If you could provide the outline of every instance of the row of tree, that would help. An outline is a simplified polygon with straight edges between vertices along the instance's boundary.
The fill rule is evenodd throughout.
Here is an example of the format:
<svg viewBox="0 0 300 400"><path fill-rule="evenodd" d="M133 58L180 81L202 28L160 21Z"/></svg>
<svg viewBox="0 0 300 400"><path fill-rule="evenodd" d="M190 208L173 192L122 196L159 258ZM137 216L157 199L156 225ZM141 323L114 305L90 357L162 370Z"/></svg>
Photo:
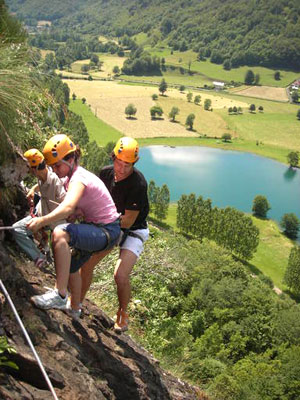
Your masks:
<svg viewBox="0 0 300 400"><path fill-rule="evenodd" d="M204 200L200 195L197 199L194 193L187 195L182 195L178 202L177 209L177 226L182 232L192 235L201 241L205 237L215 241L219 245L229 250L235 254L245 259L250 259L257 248L259 240L259 231L254 225L250 217L239 211L230 207L224 209L220 209L216 207L212 208L211 199Z"/></svg>
<svg viewBox="0 0 300 400"><path fill-rule="evenodd" d="M157 186L153 180L150 180L148 187L148 195L150 210L158 220L162 221L162 220L166 219L168 213L168 209L170 201L170 192L168 187L165 183L161 187Z"/></svg>

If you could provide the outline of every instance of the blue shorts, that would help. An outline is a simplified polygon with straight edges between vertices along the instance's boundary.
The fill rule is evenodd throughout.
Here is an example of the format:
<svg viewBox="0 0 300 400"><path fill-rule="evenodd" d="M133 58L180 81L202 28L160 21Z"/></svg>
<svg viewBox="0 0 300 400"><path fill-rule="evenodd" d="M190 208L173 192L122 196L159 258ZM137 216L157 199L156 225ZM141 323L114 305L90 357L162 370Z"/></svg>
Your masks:
<svg viewBox="0 0 300 400"><path fill-rule="evenodd" d="M70 240L69 245L76 250L74 255L72 255L71 260L70 273L77 272L87 260L91 257L92 253L106 249L108 245L111 248L118 243L120 232L120 220L107 224L102 227L93 224L81 223L79 224L67 223L59 225L54 229L60 229L66 231L70 236ZM110 237L110 243L108 243L108 238L105 233L104 229L107 231Z"/></svg>

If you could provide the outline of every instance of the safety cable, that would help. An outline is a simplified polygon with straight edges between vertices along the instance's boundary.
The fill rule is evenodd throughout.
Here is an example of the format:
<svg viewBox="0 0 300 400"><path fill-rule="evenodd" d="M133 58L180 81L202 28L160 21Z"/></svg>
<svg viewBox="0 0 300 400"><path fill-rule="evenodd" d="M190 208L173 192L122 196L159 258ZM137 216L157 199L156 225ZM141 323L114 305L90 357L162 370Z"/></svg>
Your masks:
<svg viewBox="0 0 300 400"><path fill-rule="evenodd" d="M54 389L52 384L50 380L34 347L30 338L14 305L1 279L0 280L0 285L2 290L8 301L17 320L31 349L35 357L42 372L50 390L55 400L59 400Z"/></svg>

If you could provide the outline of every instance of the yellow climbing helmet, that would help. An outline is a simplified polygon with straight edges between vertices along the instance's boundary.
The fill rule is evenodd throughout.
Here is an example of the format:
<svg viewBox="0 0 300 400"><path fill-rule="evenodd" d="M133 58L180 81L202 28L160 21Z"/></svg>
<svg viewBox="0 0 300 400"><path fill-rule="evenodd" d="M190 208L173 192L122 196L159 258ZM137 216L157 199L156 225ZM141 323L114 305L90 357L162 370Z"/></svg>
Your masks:
<svg viewBox="0 0 300 400"><path fill-rule="evenodd" d="M139 147L137 142L135 139L128 137L124 137L119 139L113 151L115 155L118 159L123 161L126 162L133 163L137 161L138 159Z"/></svg>
<svg viewBox="0 0 300 400"><path fill-rule="evenodd" d="M43 152L47 165L52 165L61 160L67 155L72 152L76 151L76 146L68 136L64 134L59 134L54 136L50 139L48 141L44 147Z"/></svg>
<svg viewBox="0 0 300 400"><path fill-rule="evenodd" d="M32 167L36 167L40 165L44 160L44 157L42 153L38 150L33 148L28 150L24 153L24 157L26 158L31 168Z"/></svg>

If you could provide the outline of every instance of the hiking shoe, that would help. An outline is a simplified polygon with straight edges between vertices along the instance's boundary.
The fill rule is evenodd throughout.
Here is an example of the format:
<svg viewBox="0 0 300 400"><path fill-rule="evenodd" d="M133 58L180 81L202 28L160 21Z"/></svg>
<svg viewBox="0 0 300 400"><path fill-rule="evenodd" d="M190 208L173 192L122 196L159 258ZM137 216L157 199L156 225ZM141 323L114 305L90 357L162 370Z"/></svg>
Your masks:
<svg viewBox="0 0 300 400"><path fill-rule="evenodd" d="M66 305L64 309L68 315L72 317L73 319L78 320L80 319L82 311L81 309L82 307L82 303L79 304L79 309L77 310L72 309L70 296L67 301Z"/></svg>
<svg viewBox="0 0 300 400"><path fill-rule="evenodd" d="M81 315L81 309L75 310L70 307L66 309L67 314L73 319L77 321L80 319Z"/></svg>
<svg viewBox="0 0 300 400"><path fill-rule="evenodd" d="M129 317L128 314L123 311L120 311L120 309L117 313L117 317L116 321L114 325L114 329L116 333L119 333L124 332L128 330Z"/></svg>
<svg viewBox="0 0 300 400"><path fill-rule="evenodd" d="M42 268L46 265L47 261L46 258L40 257L38 257L35 261L35 263L34 261L36 267L41 269Z"/></svg>
<svg viewBox="0 0 300 400"><path fill-rule="evenodd" d="M53 308L58 309L65 309L68 297L62 298L59 294L57 289L51 289L42 295L38 295L31 297L31 301L39 308L44 309L49 309Z"/></svg>

